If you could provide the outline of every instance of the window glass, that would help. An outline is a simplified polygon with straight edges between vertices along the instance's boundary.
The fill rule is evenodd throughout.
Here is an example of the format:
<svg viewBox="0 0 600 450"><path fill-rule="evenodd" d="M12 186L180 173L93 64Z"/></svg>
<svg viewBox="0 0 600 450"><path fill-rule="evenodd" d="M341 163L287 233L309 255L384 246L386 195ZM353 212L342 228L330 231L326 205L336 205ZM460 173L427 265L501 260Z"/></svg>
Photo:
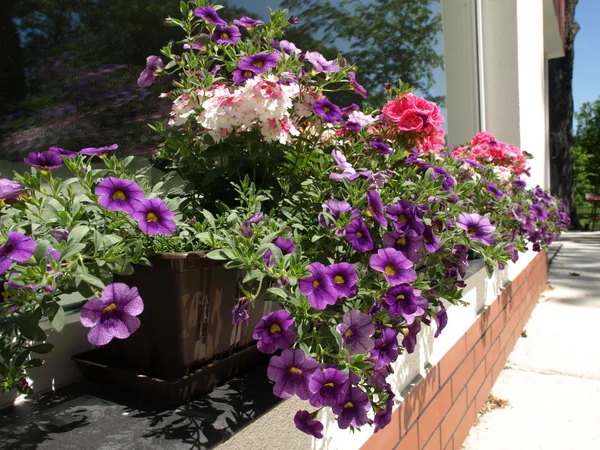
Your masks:
<svg viewBox="0 0 600 450"><path fill-rule="evenodd" d="M170 40L179 40L182 36L179 29L163 26L164 17L179 17L179 2L174 0L47 0L43 2L28 0L8 0L0 18L0 53L2 57L0 76L0 171L8 177L15 166L6 161L19 162L31 151L42 151L52 146L75 150L118 143L122 154L131 154L149 157L156 146L156 136L147 125L165 116L171 107L167 102L157 101L158 93L169 89L166 78L149 89L139 89L136 81L148 55L156 54ZM398 78L417 87L417 93L443 104L445 92L444 85L441 7L438 0L229 0L220 2L226 7L218 13L228 21L246 15L268 21L269 10L283 7L299 17L297 26L289 27L285 37L304 51L319 51L332 60L340 52L352 63L358 65L357 78L369 91L369 103L380 107L385 100L383 83L397 83ZM333 99L341 104L359 103L363 100L357 94L344 92Z"/></svg>

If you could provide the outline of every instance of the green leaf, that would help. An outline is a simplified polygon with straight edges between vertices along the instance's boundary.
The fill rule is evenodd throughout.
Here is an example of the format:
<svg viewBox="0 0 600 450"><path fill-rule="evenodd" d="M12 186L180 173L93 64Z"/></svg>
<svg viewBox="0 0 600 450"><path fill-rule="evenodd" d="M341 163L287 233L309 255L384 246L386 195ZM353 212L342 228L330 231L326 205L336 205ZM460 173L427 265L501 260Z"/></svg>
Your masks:
<svg viewBox="0 0 600 450"><path fill-rule="evenodd" d="M243 280L242 283L246 283L253 280L257 280L259 281L263 279L266 275L264 272L258 269L254 269L247 274L246 275Z"/></svg>
<svg viewBox="0 0 600 450"><path fill-rule="evenodd" d="M235 259L235 257L232 251L228 249L218 249L210 252L206 255L207 258L215 260L230 260Z"/></svg>
<svg viewBox="0 0 600 450"><path fill-rule="evenodd" d="M75 227L69 232L68 241L66 241L70 244L75 244L81 242L88 232L89 232L90 228L86 226L82 225L79 225Z"/></svg>
<svg viewBox="0 0 600 450"><path fill-rule="evenodd" d="M38 263L42 261L46 256L46 252L49 247L49 242L47 241L39 241L35 249L34 254L34 258Z"/></svg>
<svg viewBox="0 0 600 450"><path fill-rule="evenodd" d="M74 243L76 244L68 244L66 248L64 249L62 255L61 253L60 260L61 262L81 252L86 246L86 244L78 243Z"/></svg>
<svg viewBox="0 0 600 450"><path fill-rule="evenodd" d="M65 313L63 308L59 307L56 313L53 317L50 317L50 323L53 329L59 332L63 330L65 323Z"/></svg>
<svg viewBox="0 0 600 450"><path fill-rule="evenodd" d="M81 282L84 282L90 285L98 288L103 289L105 286L104 282L99 278L95 276L88 273L77 273L75 276L76 286L78 287Z"/></svg>
<svg viewBox="0 0 600 450"><path fill-rule="evenodd" d="M343 343L341 334L338 332L335 326L330 326L330 329L331 333L340 349L343 349Z"/></svg>
<svg viewBox="0 0 600 450"><path fill-rule="evenodd" d="M102 241L105 247L108 248L113 246L118 243L122 241L122 239L120 236L113 234L108 234L103 236L102 237Z"/></svg>
<svg viewBox="0 0 600 450"><path fill-rule="evenodd" d="M29 348L24 350L15 358L13 362L13 366L19 368L24 364L27 358L30 354L30 350Z"/></svg>
<svg viewBox="0 0 600 450"><path fill-rule="evenodd" d="M277 287L273 287L268 289L267 288L267 293L268 293L280 298L287 299L289 298L289 294L284 290L281 288Z"/></svg>
<svg viewBox="0 0 600 450"><path fill-rule="evenodd" d="M128 262L126 258L120 258L116 261L108 262L107 265L112 272L116 274L125 276L130 275L134 273L134 269L131 263Z"/></svg>
<svg viewBox="0 0 600 450"><path fill-rule="evenodd" d="M215 228L215 219L213 214L208 211L209 210L204 209L202 212L203 215L211 227L211 228Z"/></svg>
<svg viewBox="0 0 600 450"><path fill-rule="evenodd" d="M55 346L49 343L42 343L44 344L38 344L28 348L32 352L40 354L46 354L53 350Z"/></svg>
<svg viewBox="0 0 600 450"><path fill-rule="evenodd" d="M44 363L43 359L35 358L24 363L23 368L28 368L39 367L43 365Z"/></svg>

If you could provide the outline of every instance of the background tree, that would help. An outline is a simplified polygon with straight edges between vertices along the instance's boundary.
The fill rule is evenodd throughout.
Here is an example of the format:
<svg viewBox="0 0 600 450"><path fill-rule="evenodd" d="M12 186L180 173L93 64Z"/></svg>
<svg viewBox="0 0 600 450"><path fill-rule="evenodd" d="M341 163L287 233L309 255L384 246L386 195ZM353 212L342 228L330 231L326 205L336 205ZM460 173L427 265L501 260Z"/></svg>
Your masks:
<svg viewBox="0 0 600 450"><path fill-rule="evenodd" d="M324 45L341 48L350 63L357 65L359 81L369 90L369 102L380 106L384 101L384 83L389 82L396 85L399 78L404 82L415 87L431 99L437 102L443 101L443 97L432 97L429 92L434 84L434 69L443 67L443 55L437 53L436 49L442 29L442 19L438 8L439 0L374 0L370 1L358 0L284 0L281 6L289 9L291 13L300 16L300 23L294 28L305 36L316 36Z"/></svg>
<svg viewBox="0 0 600 450"><path fill-rule="evenodd" d="M577 127L574 139L574 180L576 204L581 207L586 206L585 197L585 193L592 192L596 193L600 192L600 98L593 102L587 102L582 105L579 111L576 115L577 121Z"/></svg>
<svg viewBox="0 0 600 450"><path fill-rule="evenodd" d="M551 190L552 194L563 199L566 203L573 225L578 227L578 222L573 185L573 116L574 112L572 86L574 58L574 42L579 26L575 19L575 10L578 0L566 0L565 13L565 57L549 60L549 99Z"/></svg>

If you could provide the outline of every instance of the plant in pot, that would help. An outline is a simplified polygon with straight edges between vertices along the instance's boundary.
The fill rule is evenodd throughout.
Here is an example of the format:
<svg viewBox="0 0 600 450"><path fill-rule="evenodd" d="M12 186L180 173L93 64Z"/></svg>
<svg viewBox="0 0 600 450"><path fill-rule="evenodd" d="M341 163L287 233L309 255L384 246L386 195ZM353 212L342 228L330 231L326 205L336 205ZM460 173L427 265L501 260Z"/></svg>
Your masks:
<svg viewBox="0 0 600 450"><path fill-rule="evenodd" d="M309 401L316 411L299 411L295 418L298 429L321 438L323 426L315 417L323 411L331 410L341 428L358 428L371 421L378 431L389 423L395 395L387 379L400 352L413 352L421 329L427 326L436 326L436 338L447 324L447 306L460 303L470 250L481 255L490 273L515 259L531 245L537 251L552 241L569 223L560 203L540 188L527 189L524 179L526 154L510 146L524 170L498 170L500 158L476 158L480 139L489 151L498 142L486 134L476 135L466 150L444 149L442 118L437 105L413 94L407 85L388 89L389 101L381 110L355 104L340 108L329 97L338 90L352 90L366 97L350 65L341 57L328 61L319 53L301 50L281 37L290 22L282 11L274 11L268 24L245 17L228 24L219 15L219 9L201 1L181 4L183 19L168 19L187 33L183 41L164 47L161 57L151 56L139 84L150 85L155 76L174 76L174 89L163 95L174 102L168 123L153 127L165 137L156 157L184 178L182 213L197 221L199 248L206 249L208 259L224 261L225 267L241 271L240 297L232 310L233 323L245 325L255 300L263 296L278 303L279 308L264 315L252 331L259 350L271 356L267 375L274 383L274 394L286 399L294 395ZM497 154L507 151L507 143Z"/></svg>
<svg viewBox="0 0 600 450"><path fill-rule="evenodd" d="M86 301L81 312L81 323L90 329L88 340L95 345L105 345L114 338L125 339L140 327L138 316L143 310L143 302L136 287L112 280L114 275L130 275L133 271L133 264L149 264L148 258L164 249L176 247L186 240L186 224L177 224L170 209L177 204L170 199L170 206L160 198L162 183L151 185L148 177L142 173L131 173L128 166L133 158L120 159L113 155L117 145L100 148L85 148L78 153L53 147L44 152L30 154L25 160L32 171L15 175L14 180L0 179L0 269L2 335L0 346L0 385L2 392L17 388L25 393L31 390L26 377L31 369L42 364L42 360L31 355L48 353L54 347L46 341L46 334L39 324L45 316L54 330L60 331L64 326L65 312L61 302L61 295L78 291ZM54 171L64 166L73 176L64 180L54 175ZM91 163L96 157L102 161L101 167Z"/></svg>

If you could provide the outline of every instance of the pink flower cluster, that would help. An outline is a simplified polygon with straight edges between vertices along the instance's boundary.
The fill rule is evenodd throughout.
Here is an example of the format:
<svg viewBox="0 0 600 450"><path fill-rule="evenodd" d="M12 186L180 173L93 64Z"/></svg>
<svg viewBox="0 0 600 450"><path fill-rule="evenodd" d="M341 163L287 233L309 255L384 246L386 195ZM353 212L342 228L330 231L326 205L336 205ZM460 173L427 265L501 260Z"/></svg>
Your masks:
<svg viewBox="0 0 600 450"><path fill-rule="evenodd" d="M278 141L283 144L290 143L293 136L299 135L296 123L291 117L291 113L299 115L297 109L311 111L300 102L299 88L297 83L282 84L277 76L271 74L266 76L259 75L247 80L245 84L235 88L222 84L215 85L206 91L200 90L195 91L199 101L198 105L191 96L184 94L174 100L169 126L182 126L193 114L203 130L211 136L215 142L220 142L232 134L258 128L266 142ZM295 112L295 100L297 108Z"/></svg>
<svg viewBox="0 0 600 450"><path fill-rule="evenodd" d="M408 135L410 142L423 152L438 152L444 147L444 131L442 127L444 120L437 105L421 97L418 97L411 93L409 93L386 104L382 110L384 120L406 136Z"/></svg>
<svg viewBox="0 0 600 450"><path fill-rule="evenodd" d="M454 158L469 159L473 159L482 163L492 163L497 169L498 174L504 179L508 179L511 174L521 175L528 173L527 158L526 154L514 145L497 140L493 134L488 132L480 132L473 137L469 145L459 147L454 150L452 154Z"/></svg>

